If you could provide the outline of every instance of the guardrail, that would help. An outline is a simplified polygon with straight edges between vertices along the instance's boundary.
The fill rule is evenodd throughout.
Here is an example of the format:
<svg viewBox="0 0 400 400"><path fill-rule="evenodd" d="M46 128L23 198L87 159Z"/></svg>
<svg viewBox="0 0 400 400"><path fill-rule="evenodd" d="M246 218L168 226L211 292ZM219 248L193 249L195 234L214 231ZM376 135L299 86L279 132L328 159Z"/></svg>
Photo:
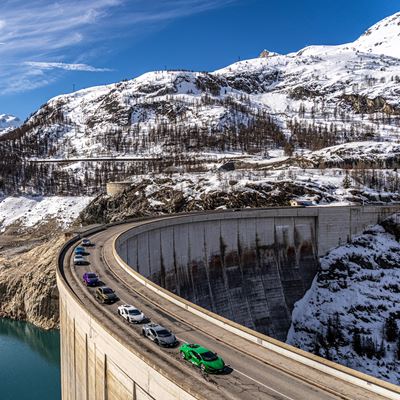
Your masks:
<svg viewBox="0 0 400 400"><path fill-rule="evenodd" d="M328 374L372 392L394 400L400 400L400 387L384 381L327 360L284 343L236 323L186 300L176 295L157 285L137 272L120 257L116 249L118 239L128 231L125 231L117 236L113 242L113 256L123 270L140 283L154 292L174 304L224 329L259 345L269 350L273 351L307 366ZM132 231L147 224L151 225L155 222L153 218L135 220L144 222L137 227L128 230ZM176 215L182 224L182 217L189 215L192 217L197 214L206 214L203 212L194 214L190 213ZM155 218L161 220L165 218L173 219L174 215L169 215ZM157 228L149 226L149 230Z"/></svg>

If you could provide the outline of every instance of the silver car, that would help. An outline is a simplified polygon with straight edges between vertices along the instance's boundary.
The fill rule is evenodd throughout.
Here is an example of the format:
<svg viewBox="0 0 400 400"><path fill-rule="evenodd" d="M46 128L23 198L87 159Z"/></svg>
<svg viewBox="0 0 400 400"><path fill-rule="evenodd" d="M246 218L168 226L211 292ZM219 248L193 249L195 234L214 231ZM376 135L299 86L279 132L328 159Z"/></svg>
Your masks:
<svg viewBox="0 0 400 400"><path fill-rule="evenodd" d="M87 262L84 257L85 256L81 255L77 254L78 255L74 255L73 259L74 265L86 265L87 263Z"/></svg>
<svg viewBox="0 0 400 400"><path fill-rule="evenodd" d="M142 333L143 335L151 340L160 346L169 347L173 347L178 344L178 342L174 334L167 329L160 325L152 323L143 326Z"/></svg>

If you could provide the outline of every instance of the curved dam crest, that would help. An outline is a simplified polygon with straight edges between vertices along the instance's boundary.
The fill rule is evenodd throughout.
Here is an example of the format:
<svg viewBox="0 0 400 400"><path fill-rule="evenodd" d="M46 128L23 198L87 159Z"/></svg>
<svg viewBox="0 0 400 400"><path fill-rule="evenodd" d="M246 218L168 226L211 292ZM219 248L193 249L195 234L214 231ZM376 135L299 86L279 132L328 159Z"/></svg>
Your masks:
<svg viewBox="0 0 400 400"><path fill-rule="evenodd" d="M310 286L319 268L319 256L329 249L346 242L352 235L361 233L369 224L375 224L386 214L385 210L365 207L337 207L333 208L315 208L268 210L233 212L213 217L195 216L174 221L173 225L165 221L153 226L149 224L138 229L131 237L128 232L121 237L117 246L121 257L141 274L166 289L200 306L245 326L284 342L291 323L291 314L295 303L302 298Z"/></svg>

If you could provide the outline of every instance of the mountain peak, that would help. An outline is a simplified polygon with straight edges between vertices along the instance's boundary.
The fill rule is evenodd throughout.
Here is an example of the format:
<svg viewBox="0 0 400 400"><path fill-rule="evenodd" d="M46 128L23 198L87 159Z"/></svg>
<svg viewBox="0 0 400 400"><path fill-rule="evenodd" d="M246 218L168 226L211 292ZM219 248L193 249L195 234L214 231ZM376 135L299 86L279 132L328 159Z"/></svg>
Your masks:
<svg viewBox="0 0 400 400"><path fill-rule="evenodd" d="M259 58L266 58L275 56L279 55L278 53L266 50L265 48L259 55Z"/></svg>
<svg viewBox="0 0 400 400"><path fill-rule="evenodd" d="M21 125L21 121L19 118L12 115L6 114L0 114L0 134L17 127Z"/></svg>
<svg viewBox="0 0 400 400"><path fill-rule="evenodd" d="M397 13L386 18L377 23L370 28L357 40L353 44L357 50L368 53L381 54L397 58L400 58L400 12Z"/></svg>

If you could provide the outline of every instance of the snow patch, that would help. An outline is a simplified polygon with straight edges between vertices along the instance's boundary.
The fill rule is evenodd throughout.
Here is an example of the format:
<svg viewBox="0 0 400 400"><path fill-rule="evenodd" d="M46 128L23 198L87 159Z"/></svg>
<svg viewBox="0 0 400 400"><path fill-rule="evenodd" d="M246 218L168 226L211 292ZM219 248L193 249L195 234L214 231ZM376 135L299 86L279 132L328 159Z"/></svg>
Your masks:
<svg viewBox="0 0 400 400"><path fill-rule="evenodd" d="M28 228L45 222L51 219L56 220L59 225L64 228L71 224L77 218L79 214L89 203L94 198L90 197L66 197L56 196L52 197L32 196L6 197L0 198L0 230L3 231L8 227L15 224L23 228Z"/></svg>

